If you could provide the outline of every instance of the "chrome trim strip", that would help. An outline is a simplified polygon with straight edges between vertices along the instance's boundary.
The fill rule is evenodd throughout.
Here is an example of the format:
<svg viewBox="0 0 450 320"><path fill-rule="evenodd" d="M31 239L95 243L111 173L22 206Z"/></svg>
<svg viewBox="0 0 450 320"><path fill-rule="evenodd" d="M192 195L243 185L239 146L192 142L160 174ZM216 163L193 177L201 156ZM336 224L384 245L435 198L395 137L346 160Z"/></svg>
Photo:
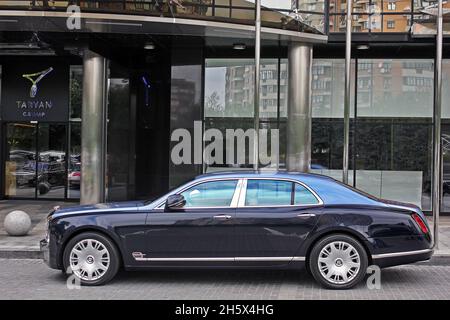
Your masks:
<svg viewBox="0 0 450 320"><path fill-rule="evenodd" d="M240 197L238 201L238 207L240 208L245 206L245 201L247 189L247 179L243 179L242 189L241 190Z"/></svg>
<svg viewBox="0 0 450 320"><path fill-rule="evenodd" d="M67 216L81 214L101 213L108 212L106 213L121 212L135 212L139 211L137 206L133 207L113 208L99 208L85 209L73 211L65 212L58 213L57 210L52 216L52 218L57 218L63 216Z"/></svg>
<svg viewBox="0 0 450 320"><path fill-rule="evenodd" d="M217 261L234 261L233 257L212 258L187 258L189 257L183 258L140 258L132 257L137 261L158 262L179 262L177 261L184 262L188 262Z"/></svg>
<svg viewBox="0 0 450 320"><path fill-rule="evenodd" d="M237 257L236 256L235 261L243 262L248 261L305 261L305 257Z"/></svg>
<svg viewBox="0 0 450 320"><path fill-rule="evenodd" d="M237 208L240 195L242 188L243 183L243 179L239 179L237 184L235 188L235 192L234 192L232 200L230 206L232 208Z"/></svg>
<svg viewBox="0 0 450 320"><path fill-rule="evenodd" d="M263 261L305 261L305 257L298 256L290 257L210 257L202 257L194 258L190 257L180 258L150 258L138 257L132 256L136 261L157 262L231 262L235 261L240 262Z"/></svg>
<svg viewBox="0 0 450 320"><path fill-rule="evenodd" d="M307 218L314 217L317 215L315 214L311 214L305 213L307 214L298 214L297 217L302 218Z"/></svg>
<svg viewBox="0 0 450 320"><path fill-rule="evenodd" d="M414 255L432 252L434 250L430 249L425 249L421 250L412 251L400 252L396 252L392 253L380 254L372 255L372 259L388 258L405 256Z"/></svg>
<svg viewBox="0 0 450 320"><path fill-rule="evenodd" d="M142 24L140 23L131 23L113 22L104 22L90 21L86 21L86 24L92 24L109 25L127 26L138 27L142 27Z"/></svg>

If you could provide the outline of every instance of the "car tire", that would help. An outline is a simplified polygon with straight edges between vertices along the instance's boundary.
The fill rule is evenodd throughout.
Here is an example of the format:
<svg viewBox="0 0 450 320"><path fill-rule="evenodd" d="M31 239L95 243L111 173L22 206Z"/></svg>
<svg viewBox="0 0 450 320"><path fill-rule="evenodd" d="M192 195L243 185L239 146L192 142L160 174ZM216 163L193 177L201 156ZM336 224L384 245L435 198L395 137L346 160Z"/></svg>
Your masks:
<svg viewBox="0 0 450 320"><path fill-rule="evenodd" d="M66 245L63 256L63 261L64 269L69 276L74 275L81 285L90 286L95 286L102 285L112 280L119 270L120 264L120 259L119 252L114 243L107 237L101 234L94 232L87 232L74 236Z"/></svg>
<svg viewBox="0 0 450 320"><path fill-rule="evenodd" d="M44 195L46 194L50 191L51 187L49 183L45 182L42 182L38 184L38 188L39 192L40 195Z"/></svg>
<svg viewBox="0 0 450 320"><path fill-rule="evenodd" d="M316 281L324 287L331 289L348 289L353 287L364 279L368 265L368 259L366 251L359 241L352 237L342 234L335 234L327 236L316 243L310 253L308 261L310 271Z"/></svg>

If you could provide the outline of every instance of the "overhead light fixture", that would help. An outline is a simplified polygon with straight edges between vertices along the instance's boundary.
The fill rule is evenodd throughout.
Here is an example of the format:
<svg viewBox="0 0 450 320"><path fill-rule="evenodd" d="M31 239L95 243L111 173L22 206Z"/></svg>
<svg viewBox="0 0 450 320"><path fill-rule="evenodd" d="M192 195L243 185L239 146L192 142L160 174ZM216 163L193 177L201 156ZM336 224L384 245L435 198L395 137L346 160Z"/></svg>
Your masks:
<svg viewBox="0 0 450 320"><path fill-rule="evenodd" d="M145 44L144 47L145 50L154 50L155 48L155 44L151 42L149 42Z"/></svg>
<svg viewBox="0 0 450 320"><path fill-rule="evenodd" d="M357 49L360 50L367 50L371 47L367 44L361 44L357 46Z"/></svg>
<svg viewBox="0 0 450 320"><path fill-rule="evenodd" d="M242 43L237 43L233 44L233 49L236 50L245 50L246 48L246 44Z"/></svg>

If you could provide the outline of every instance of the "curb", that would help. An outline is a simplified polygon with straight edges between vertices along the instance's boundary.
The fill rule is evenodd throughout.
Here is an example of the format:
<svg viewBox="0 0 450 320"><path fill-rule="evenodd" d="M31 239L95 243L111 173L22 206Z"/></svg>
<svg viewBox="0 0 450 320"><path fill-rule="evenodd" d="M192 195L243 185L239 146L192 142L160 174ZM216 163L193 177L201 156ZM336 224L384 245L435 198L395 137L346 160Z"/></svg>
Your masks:
<svg viewBox="0 0 450 320"><path fill-rule="evenodd" d="M0 259L43 259L43 254L41 251L37 250L1 250L0 248Z"/></svg>
<svg viewBox="0 0 450 320"><path fill-rule="evenodd" d="M450 266L450 254L436 254L432 256L432 258L428 261L418 262L417 264L423 265L440 266Z"/></svg>

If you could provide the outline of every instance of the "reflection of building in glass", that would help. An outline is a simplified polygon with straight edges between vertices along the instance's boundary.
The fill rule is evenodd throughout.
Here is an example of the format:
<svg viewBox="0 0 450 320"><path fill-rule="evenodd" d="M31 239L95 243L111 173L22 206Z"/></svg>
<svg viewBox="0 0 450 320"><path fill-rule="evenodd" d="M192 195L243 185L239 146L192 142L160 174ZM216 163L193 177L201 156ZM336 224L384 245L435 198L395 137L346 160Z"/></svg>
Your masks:
<svg viewBox="0 0 450 320"><path fill-rule="evenodd" d="M373 1L365 0L358 0L353 2L353 13L357 13L353 17L353 32L382 32L405 32L409 31L411 16L411 0L391 0L383 1L377 0ZM346 0L332 0L330 3L330 13L337 13L341 14L334 17L334 19L330 19L330 32L345 32L345 26Z"/></svg>
<svg viewBox="0 0 450 320"><path fill-rule="evenodd" d="M172 98L171 103L174 109L176 109L178 113L178 116L183 116L183 114L187 114L190 112L188 106L192 105L191 101L193 101L195 97L195 84L191 81L183 79L172 79Z"/></svg>
<svg viewBox="0 0 450 320"><path fill-rule="evenodd" d="M311 98L312 109L315 114L328 115L332 113L333 105L339 101L343 101L344 84L339 75L343 76L342 64L340 62L331 60L322 60L313 63L312 72L312 80L311 87L312 91Z"/></svg>
<svg viewBox="0 0 450 320"><path fill-rule="evenodd" d="M226 68L225 83L225 108L227 114L235 114L243 116L251 116L253 112L254 100L254 92L253 88L254 78L254 65L240 65ZM280 95L280 106L285 106L287 102L287 64L284 63L280 64L280 79L278 79L278 63L261 64L260 89L260 117L277 117L278 101L278 95ZM278 80L280 80L280 87L278 87ZM280 94L278 91L280 88Z"/></svg>

